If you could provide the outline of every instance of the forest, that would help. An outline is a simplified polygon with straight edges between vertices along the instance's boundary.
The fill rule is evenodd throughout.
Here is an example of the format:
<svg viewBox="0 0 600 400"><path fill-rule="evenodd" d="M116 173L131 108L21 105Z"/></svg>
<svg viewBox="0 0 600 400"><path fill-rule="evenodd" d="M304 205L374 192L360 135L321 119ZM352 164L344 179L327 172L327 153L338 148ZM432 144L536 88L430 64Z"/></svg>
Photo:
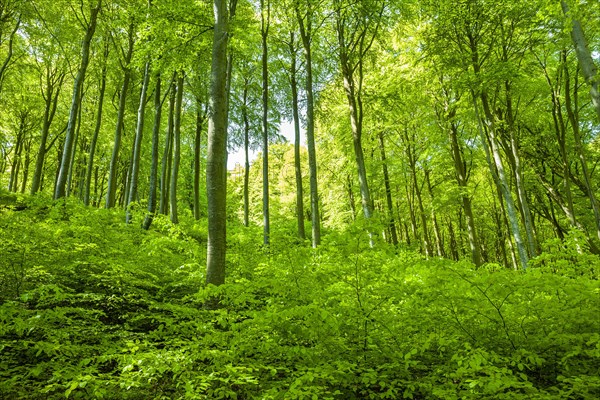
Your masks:
<svg viewBox="0 0 600 400"><path fill-rule="evenodd" d="M600 399L600 73L600 1L591 0L0 0L0 399Z"/></svg>

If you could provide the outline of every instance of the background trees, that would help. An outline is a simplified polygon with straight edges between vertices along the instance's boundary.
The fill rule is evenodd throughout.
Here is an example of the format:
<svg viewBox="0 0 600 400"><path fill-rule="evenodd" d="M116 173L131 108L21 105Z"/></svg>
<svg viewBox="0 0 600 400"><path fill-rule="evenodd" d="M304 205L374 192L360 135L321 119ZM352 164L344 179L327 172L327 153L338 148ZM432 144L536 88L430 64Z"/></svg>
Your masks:
<svg viewBox="0 0 600 400"><path fill-rule="evenodd" d="M224 93L210 92L209 64L223 52L215 49L213 6L206 1L183 5L170 0L138 1L64 1L64 9L51 2L6 1L0 10L0 116L1 184L10 191L77 197L90 206L127 207L127 221L141 222L139 210L146 209L144 226L149 229L154 213L169 214L174 223L192 212L197 222L209 214L212 237L225 246L225 225L238 221L249 228L263 219L265 244L273 229L292 226L299 239L310 238L313 248L320 245L322 229L367 229L374 239L416 248L428 257L469 258L476 266L489 262L525 268L552 238L566 240L574 229L581 251L599 252L600 228L596 172L598 123L595 96L600 32L593 22L600 11L597 4L527 0L514 3L480 0L406 3L401 7L381 1L345 1L225 2L219 6L239 16L229 21ZM226 148L231 152L244 148L241 169L225 172ZM216 112L215 97L225 96L224 116ZM291 132L276 132L285 120L293 121ZM222 246L218 263L222 272L226 258ZM262 177L256 175L257 161L264 162ZM255 186L271 188L258 197ZM262 210L256 204L269 200L269 207ZM283 141L295 141L293 152ZM254 154L260 141L263 153Z"/></svg>

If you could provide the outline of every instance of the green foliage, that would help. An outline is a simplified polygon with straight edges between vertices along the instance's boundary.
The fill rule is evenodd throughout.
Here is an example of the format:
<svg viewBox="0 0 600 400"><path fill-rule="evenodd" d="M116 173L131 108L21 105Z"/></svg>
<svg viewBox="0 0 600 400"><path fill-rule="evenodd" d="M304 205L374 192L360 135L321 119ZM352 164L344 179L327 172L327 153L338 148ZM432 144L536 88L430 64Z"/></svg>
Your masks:
<svg viewBox="0 0 600 400"><path fill-rule="evenodd" d="M219 287L202 287L206 228L187 219L177 227L159 216L149 232L121 222L120 212L85 209L70 203L55 205L39 197L27 200L25 210L0 213L1 246L0 251L0 397L14 399L306 399L592 399L600 395L599 283L588 274L580 254L550 247L526 274L498 268L474 269L471 264L426 259L411 251L397 251L378 242L376 250L369 248L367 236L355 232L327 234L324 245L316 250L297 242L292 229L274 230L270 248L259 246L261 230L229 226L228 283ZM203 303L218 295L223 307L214 311L204 309Z"/></svg>

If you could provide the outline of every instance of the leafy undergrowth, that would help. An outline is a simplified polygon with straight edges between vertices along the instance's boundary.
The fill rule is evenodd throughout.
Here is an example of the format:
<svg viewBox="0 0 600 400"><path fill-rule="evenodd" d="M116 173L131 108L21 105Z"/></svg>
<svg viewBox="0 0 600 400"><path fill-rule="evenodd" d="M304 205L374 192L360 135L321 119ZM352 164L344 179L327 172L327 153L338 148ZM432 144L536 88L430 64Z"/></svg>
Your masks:
<svg viewBox="0 0 600 400"><path fill-rule="evenodd" d="M0 398L11 399L407 399L595 399L600 397L600 313L597 257L557 249L540 257L526 274L489 266L476 270L469 264L425 259L409 250L396 252L381 243L371 250L364 236L332 232L316 251L277 231L269 248L259 247L260 231L232 226L229 232L228 285L203 288L206 238L205 228L185 219L178 227L159 217L149 232L142 231L137 224L123 225L121 212L86 209L73 204L55 206L34 197L23 211L1 210L0 216ZM202 307L206 299L220 296L222 308L213 312Z"/></svg>

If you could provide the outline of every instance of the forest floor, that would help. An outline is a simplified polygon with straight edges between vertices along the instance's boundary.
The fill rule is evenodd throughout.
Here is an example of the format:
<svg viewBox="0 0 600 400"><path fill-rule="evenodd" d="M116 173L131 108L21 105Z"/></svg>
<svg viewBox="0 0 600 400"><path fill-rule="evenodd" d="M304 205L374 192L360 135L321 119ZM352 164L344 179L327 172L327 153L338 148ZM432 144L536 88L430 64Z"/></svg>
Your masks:
<svg viewBox="0 0 600 400"><path fill-rule="evenodd" d="M149 231L141 230L138 221L126 226L122 211L86 208L71 202L59 205L37 197L25 199L22 207L3 207L0 212L0 399L501 399L600 399L600 259L565 243L531 261L528 272L517 272L489 264L476 270L470 263L426 258L408 249L396 249L381 242L371 249L366 236L356 229L326 232L323 245L316 250L294 238L293 231L274 230L270 247L261 246L261 228L245 228L232 221L228 233L227 285L205 288L206 223L184 216L176 226L160 215ZM208 311L203 305L218 295L222 308Z"/></svg>

